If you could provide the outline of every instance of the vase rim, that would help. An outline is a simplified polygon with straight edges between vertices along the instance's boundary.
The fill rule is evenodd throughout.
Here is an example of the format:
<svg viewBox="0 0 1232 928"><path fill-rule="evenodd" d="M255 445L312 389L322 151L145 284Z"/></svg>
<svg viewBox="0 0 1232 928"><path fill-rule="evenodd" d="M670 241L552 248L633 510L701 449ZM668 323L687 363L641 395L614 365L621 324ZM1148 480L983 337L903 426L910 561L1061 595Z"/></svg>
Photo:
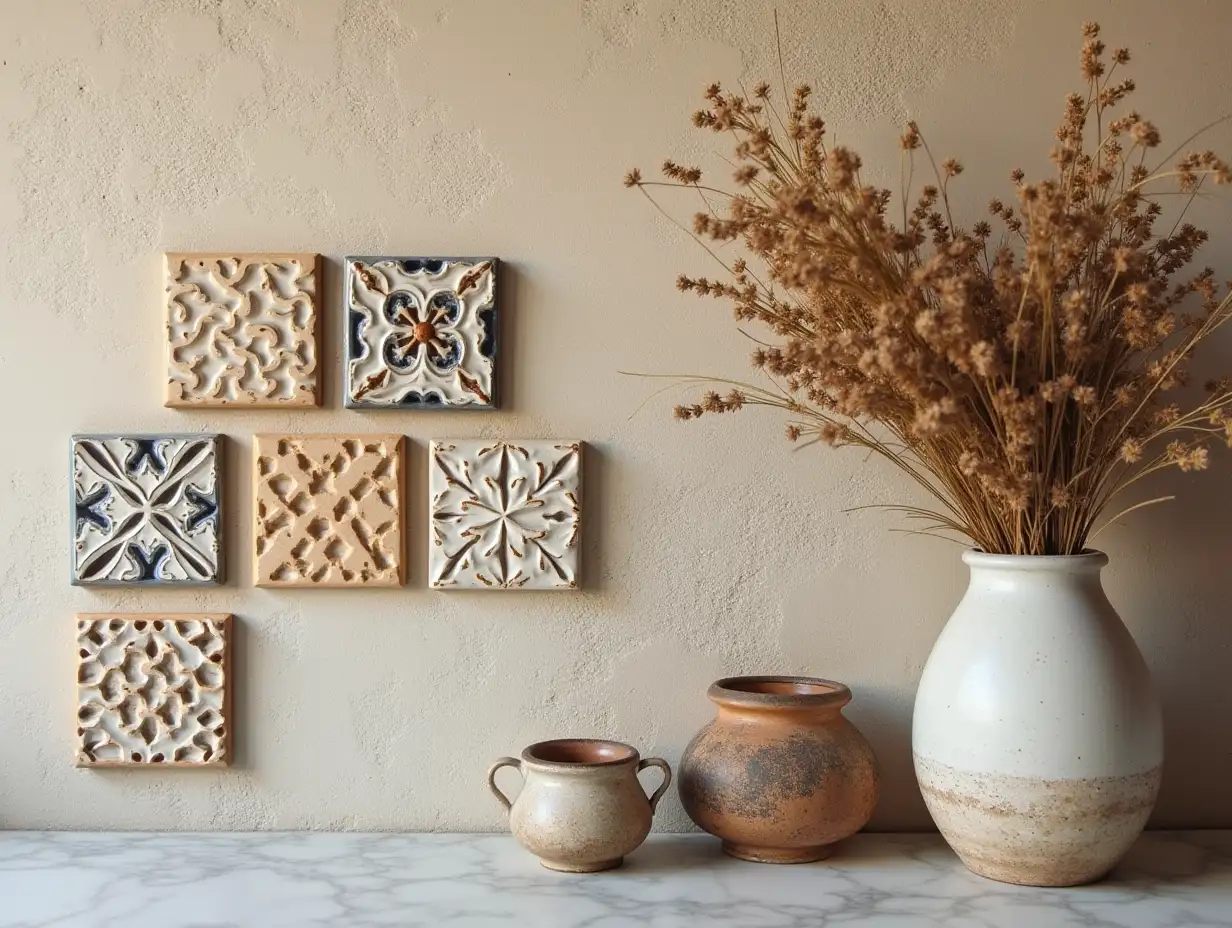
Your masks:
<svg viewBox="0 0 1232 928"><path fill-rule="evenodd" d="M851 701L852 695L848 686L836 681L804 676L779 675L729 676L716 681L708 688L707 696L718 705L743 708L840 708Z"/></svg>
<svg viewBox="0 0 1232 928"><path fill-rule="evenodd" d="M975 549L967 549L962 556L963 561L972 568L976 567L1015 571L1098 570L1108 564L1109 559L1105 552L1094 549L1086 549L1082 553L1073 555L1037 555L991 554Z"/></svg>
<svg viewBox="0 0 1232 928"><path fill-rule="evenodd" d="M627 744L611 740L582 738L567 738L541 741L528 746L522 751L522 760L535 767L559 770L575 770L617 766L637 762L640 758L639 751Z"/></svg>

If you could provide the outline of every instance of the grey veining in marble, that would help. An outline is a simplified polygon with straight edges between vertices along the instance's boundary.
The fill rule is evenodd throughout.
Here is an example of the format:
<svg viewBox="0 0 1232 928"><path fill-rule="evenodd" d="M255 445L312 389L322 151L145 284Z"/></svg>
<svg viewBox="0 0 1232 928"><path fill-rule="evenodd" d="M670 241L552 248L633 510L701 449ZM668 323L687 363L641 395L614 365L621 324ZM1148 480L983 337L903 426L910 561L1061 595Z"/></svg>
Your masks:
<svg viewBox="0 0 1232 928"><path fill-rule="evenodd" d="M1110 879L1095 886L1064 890L1042 890L995 884L967 873L937 836L860 835L845 844L829 862L796 866L767 866L724 858L715 840L702 836L656 836L631 856L624 869L585 877L544 871L507 836L267 833L257 834L0 833L0 928L281 928L417 926L618 928L622 926L756 928L856 926L860 928L984 928L1194 928L1232 925L1232 832L1158 833L1144 837Z"/></svg>

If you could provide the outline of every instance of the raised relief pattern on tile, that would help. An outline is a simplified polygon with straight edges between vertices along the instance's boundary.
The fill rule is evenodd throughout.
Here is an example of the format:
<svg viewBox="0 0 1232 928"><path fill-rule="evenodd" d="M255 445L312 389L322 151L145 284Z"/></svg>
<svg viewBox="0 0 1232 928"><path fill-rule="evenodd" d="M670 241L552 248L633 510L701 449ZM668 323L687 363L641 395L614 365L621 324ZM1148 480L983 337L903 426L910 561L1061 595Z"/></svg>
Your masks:
<svg viewBox="0 0 1232 928"><path fill-rule="evenodd" d="M194 436L77 436L72 440L73 506L72 581L76 584L196 584L221 582L219 439L217 435Z"/></svg>
<svg viewBox="0 0 1232 928"><path fill-rule="evenodd" d="M214 255L173 253L166 255L169 371L166 405L174 407L211 406L313 406L319 403L317 360L317 305L318 257L313 254L262 254Z"/></svg>
<svg viewBox="0 0 1232 928"><path fill-rule="evenodd" d="M314 587L359 586L396 586L402 583L402 436L393 435L311 435L295 436L257 435L256 440L254 571L256 585Z"/></svg>
<svg viewBox="0 0 1232 928"><path fill-rule="evenodd" d="M351 407L396 408L470 407L487 409L495 405L496 308L495 303L496 259L347 258L346 406Z"/></svg>
<svg viewBox="0 0 1232 928"><path fill-rule="evenodd" d="M432 443L430 481L431 531L429 560L430 584L437 589L577 589L579 561L581 443L554 441L444 441Z"/></svg>
<svg viewBox="0 0 1232 928"><path fill-rule="evenodd" d="M91 614L78 616L77 727L77 766L226 765L229 760L230 717L229 676L231 616L223 614L161 615Z"/></svg>

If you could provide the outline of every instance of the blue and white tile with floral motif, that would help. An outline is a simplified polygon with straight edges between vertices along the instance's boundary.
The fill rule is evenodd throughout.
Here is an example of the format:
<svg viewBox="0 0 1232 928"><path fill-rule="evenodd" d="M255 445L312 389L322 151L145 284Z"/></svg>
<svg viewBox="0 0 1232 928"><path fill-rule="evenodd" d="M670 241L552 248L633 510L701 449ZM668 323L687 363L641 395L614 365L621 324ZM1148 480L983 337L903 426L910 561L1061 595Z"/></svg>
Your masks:
<svg viewBox="0 0 1232 928"><path fill-rule="evenodd" d="M493 408L496 404L496 258L471 258L350 257L346 259L346 374L345 405L350 408L404 409L441 408Z"/></svg>
<svg viewBox="0 0 1232 928"><path fill-rule="evenodd" d="M91 435L72 438L72 581L74 585L188 585L222 582L222 549L220 535L220 437L216 435Z"/></svg>

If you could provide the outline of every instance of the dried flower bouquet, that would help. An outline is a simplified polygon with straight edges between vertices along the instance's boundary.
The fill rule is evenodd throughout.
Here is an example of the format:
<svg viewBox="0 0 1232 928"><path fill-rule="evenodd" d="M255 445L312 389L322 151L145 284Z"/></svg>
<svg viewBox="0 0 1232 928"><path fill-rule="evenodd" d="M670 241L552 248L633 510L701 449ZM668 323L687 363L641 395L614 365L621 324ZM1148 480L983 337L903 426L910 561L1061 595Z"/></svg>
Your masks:
<svg viewBox="0 0 1232 928"><path fill-rule="evenodd" d="M1210 269L1186 273L1208 234L1184 221L1186 209L1206 184L1232 180L1227 164L1209 150L1159 156L1160 132L1125 104L1135 85L1117 74L1130 52L1107 52L1096 24L1088 22L1080 61L1087 91L1069 95L1051 156L1056 174L1034 183L1014 170L1015 202L991 201L992 220L960 227L950 209L950 186L963 168L953 159L937 164L914 122L902 134L902 197L862 181L861 160L851 149L827 144L824 122L809 112L809 87L799 87L783 108L776 107L768 84L742 95L711 86L693 124L735 138L734 194L702 183L701 170L665 162L666 181L652 182L633 169L624 180L655 201L650 187L688 187L707 203L693 219L693 234L729 272L724 279L679 277L679 290L732 301L736 320L764 323L776 338L753 351L753 365L769 376L770 387L720 380L731 388L675 410L681 420L761 404L789 411L788 438L862 447L891 461L937 499L937 508L894 507L923 522L922 530L959 533L985 552L1048 555L1079 553L1119 493L1163 468L1203 469L1212 436L1232 442L1232 382L1220 379L1195 398L1183 390L1193 352L1232 316L1232 303ZM1175 220L1167 224L1158 196L1179 191ZM936 179L914 193L913 178L925 160ZM721 257L729 243L747 257Z"/></svg>

